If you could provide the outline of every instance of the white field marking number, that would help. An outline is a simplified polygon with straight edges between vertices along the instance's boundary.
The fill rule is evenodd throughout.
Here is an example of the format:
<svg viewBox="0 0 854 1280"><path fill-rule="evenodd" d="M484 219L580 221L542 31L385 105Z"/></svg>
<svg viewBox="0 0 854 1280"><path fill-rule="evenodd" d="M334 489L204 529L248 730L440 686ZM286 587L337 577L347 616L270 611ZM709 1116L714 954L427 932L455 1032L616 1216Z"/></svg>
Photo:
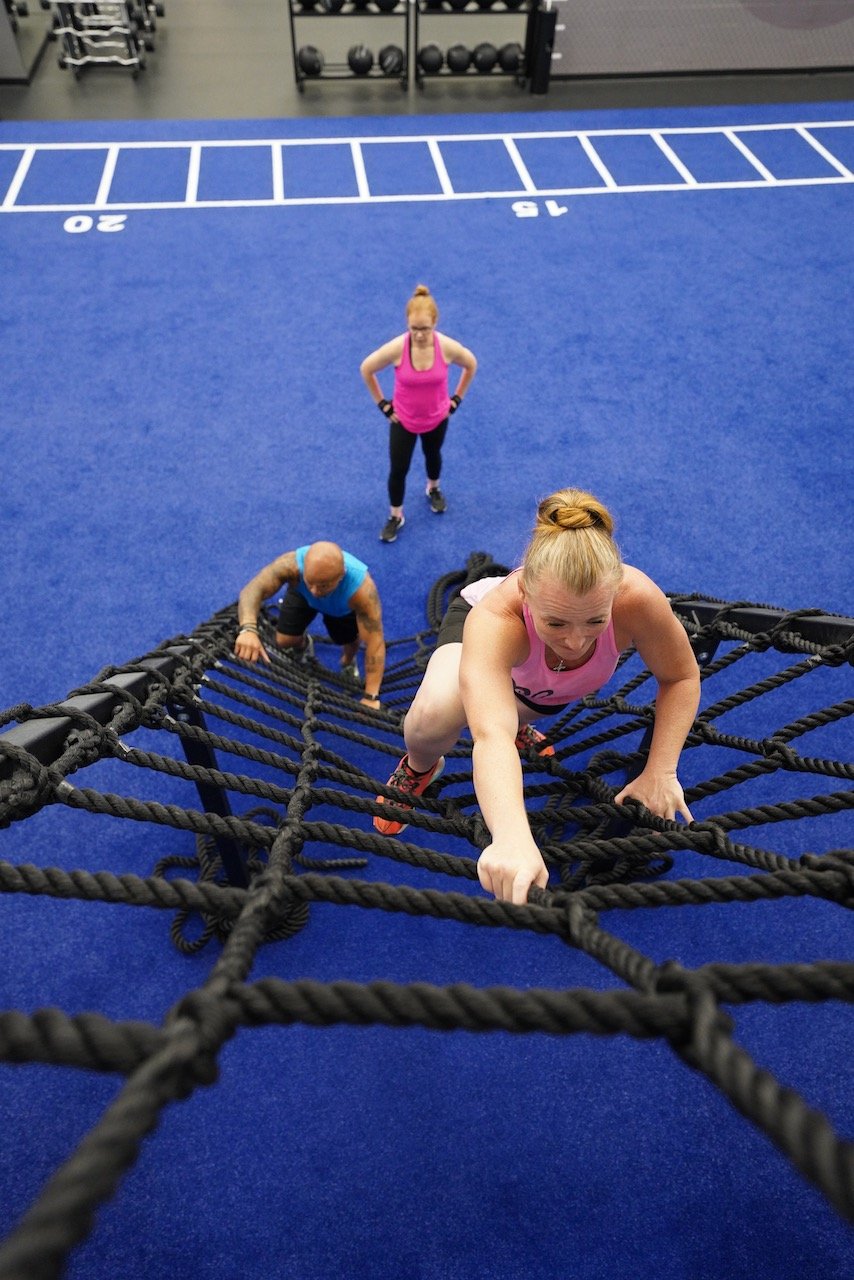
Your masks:
<svg viewBox="0 0 854 1280"><path fill-rule="evenodd" d="M520 218L530 218L539 216L539 207L538 202L523 200L513 202L511 207L515 215ZM544 202L547 213L552 217L558 217L568 212L568 207L561 205L554 199L548 199Z"/></svg>
<svg viewBox="0 0 854 1280"><path fill-rule="evenodd" d="M97 222L89 215L82 214L69 216L63 224L64 230L71 234L79 234L88 232L94 228L101 232L119 232L125 229L127 214L103 214L98 216Z"/></svg>

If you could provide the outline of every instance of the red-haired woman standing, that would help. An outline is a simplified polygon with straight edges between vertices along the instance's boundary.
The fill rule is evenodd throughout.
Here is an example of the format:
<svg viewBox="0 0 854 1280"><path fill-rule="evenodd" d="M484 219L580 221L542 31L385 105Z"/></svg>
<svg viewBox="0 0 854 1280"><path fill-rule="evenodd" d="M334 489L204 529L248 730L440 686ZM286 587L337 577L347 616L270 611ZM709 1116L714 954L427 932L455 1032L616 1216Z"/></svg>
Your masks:
<svg viewBox="0 0 854 1280"><path fill-rule="evenodd" d="M372 352L361 364L360 371L374 401L390 422L389 447L390 468L388 482L390 514L380 534L381 541L394 542L405 521L403 507L405 484L416 442L420 437L427 477L426 495L433 513L443 514L448 506L439 486L442 462L441 453L450 415L459 407L478 366L472 352L453 339L437 331L438 308L427 287L418 284L406 307L407 331ZM385 398L376 374L390 366L394 366L394 387L392 400ZM449 396L448 377L450 364L462 370L455 392Z"/></svg>

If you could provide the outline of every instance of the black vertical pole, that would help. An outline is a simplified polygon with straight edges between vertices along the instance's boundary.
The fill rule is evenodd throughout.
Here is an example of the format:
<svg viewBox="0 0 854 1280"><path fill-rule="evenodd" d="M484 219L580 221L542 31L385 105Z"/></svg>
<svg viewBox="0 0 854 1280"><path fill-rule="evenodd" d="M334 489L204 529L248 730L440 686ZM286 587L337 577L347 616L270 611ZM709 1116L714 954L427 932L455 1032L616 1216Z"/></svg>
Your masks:
<svg viewBox="0 0 854 1280"><path fill-rule="evenodd" d="M531 10L526 30L525 67L531 93L546 94L549 85L552 55L556 25L557 11L552 6L551 0L541 0Z"/></svg>
<svg viewBox="0 0 854 1280"><path fill-rule="evenodd" d="M238 844L230 838L218 835L213 838L216 849L221 859L229 884L235 887L244 888L248 886L248 878L242 853ZM224 818L232 815L227 793L221 788L202 781L196 781L196 787L204 810ZM213 750L208 743L181 735L181 742L188 764L216 770L218 766ZM172 708L175 720L205 730L206 726L202 713L196 708L182 706L178 708Z"/></svg>

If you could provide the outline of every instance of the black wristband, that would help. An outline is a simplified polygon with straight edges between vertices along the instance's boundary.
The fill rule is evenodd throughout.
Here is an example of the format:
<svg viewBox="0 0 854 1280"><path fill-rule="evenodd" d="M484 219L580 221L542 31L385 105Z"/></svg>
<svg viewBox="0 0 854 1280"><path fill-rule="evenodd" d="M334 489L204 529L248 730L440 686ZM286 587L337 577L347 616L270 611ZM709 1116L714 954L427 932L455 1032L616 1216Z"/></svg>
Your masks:
<svg viewBox="0 0 854 1280"><path fill-rule="evenodd" d="M388 418L392 416L394 411L392 402L384 398L378 402L378 406L381 412Z"/></svg>
<svg viewBox="0 0 854 1280"><path fill-rule="evenodd" d="M455 393L450 398L450 404L449 411L452 415L460 406L462 401L461 395Z"/></svg>

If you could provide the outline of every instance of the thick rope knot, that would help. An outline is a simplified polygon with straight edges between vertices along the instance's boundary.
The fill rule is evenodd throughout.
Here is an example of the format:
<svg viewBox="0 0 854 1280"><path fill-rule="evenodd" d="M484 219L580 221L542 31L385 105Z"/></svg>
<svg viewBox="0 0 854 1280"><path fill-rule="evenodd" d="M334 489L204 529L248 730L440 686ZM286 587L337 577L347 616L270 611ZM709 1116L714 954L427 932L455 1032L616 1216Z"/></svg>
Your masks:
<svg viewBox="0 0 854 1280"><path fill-rule="evenodd" d="M759 752L766 760L778 761L785 766L792 769L800 768L801 758L799 753L787 744L773 737L763 739L757 744Z"/></svg>
<svg viewBox="0 0 854 1280"><path fill-rule="evenodd" d="M630 796L619 805L611 803L610 808L615 818L630 822L635 827L649 829L661 833L666 833L683 830L683 825L674 820L661 817L644 806L642 802ZM611 788L612 796L617 793L615 789Z"/></svg>
<svg viewBox="0 0 854 1280"><path fill-rule="evenodd" d="M675 960L668 960L659 965L651 974L650 989L654 994L667 995L678 994L684 996L686 1004L685 1036L670 1036L671 1042L687 1049L698 1033L697 1014L701 1011L706 1015L704 1021L708 1031L708 1016L712 1012L715 1033L726 1035L731 1034L734 1024L731 1018L718 1007L710 988L702 976L685 969Z"/></svg>
<svg viewBox="0 0 854 1280"><path fill-rule="evenodd" d="M36 811L52 801L58 777L29 752L0 738L0 757L12 762L13 767L10 779L0 779L0 827L4 827Z"/></svg>
<svg viewBox="0 0 854 1280"><path fill-rule="evenodd" d="M183 1019L188 1019L195 1025L198 1037L198 1052L186 1066L190 1079L187 1084L211 1085L217 1081L219 1073L216 1055L223 1044L233 1036L240 1022L240 1009L236 1001L226 994L203 989L191 992L181 1000L169 1014L167 1026L174 1027Z"/></svg>
<svg viewBox="0 0 854 1280"><path fill-rule="evenodd" d="M99 720L84 710L68 705L64 702L47 705L33 710L27 718L29 723L54 719L71 722L61 750L62 773L69 773L92 763L111 752L103 744L107 741L111 726L105 729Z"/></svg>
<svg viewBox="0 0 854 1280"><path fill-rule="evenodd" d="M119 734L129 732L145 721L146 706L128 689L92 683L75 691L75 696L79 694L107 694L115 701L111 713L111 727Z"/></svg>
<svg viewBox="0 0 854 1280"><path fill-rule="evenodd" d="M0 712L0 728L14 721L24 723L29 717L33 713L34 709L30 703L22 702L11 707L4 711Z"/></svg>
<svg viewBox="0 0 854 1280"><path fill-rule="evenodd" d="M846 664L854 665L854 636L843 644L835 644L822 648L820 655L821 661L823 665L834 667Z"/></svg>
<svg viewBox="0 0 854 1280"><path fill-rule="evenodd" d="M564 900L557 899L558 904L565 907L565 937L570 944L581 950L586 950L588 942L593 931L597 928L598 918L597 912L577 895L567 894Z"/></svg>
<svg viewBox="0 0 854 1280"><path fill-rule="evenodd" d="M726 833L719 825L712 821L696 821L687 825L692 837L698 837L698 843L700 848L722 858L727 857L731 850L731 843Z"/></svg>
<svg viewBox="0 0 854 1280"><path fill-rule="evenodd" d="M165 721L169 713L166 707L160 703L155 703L143 707L141 710L139 723L143 727L156 730L162 728Z"/></svg>
<svg viewBox="0 0 854 1280"><path fill-rule="evenodd" d="M830 873L840 875L847 884L847 898L854 898L854 851L848 850L836 850L823 855L809 854L803 854L799 861L801 866L810 871L821 873Z"/></svg>

